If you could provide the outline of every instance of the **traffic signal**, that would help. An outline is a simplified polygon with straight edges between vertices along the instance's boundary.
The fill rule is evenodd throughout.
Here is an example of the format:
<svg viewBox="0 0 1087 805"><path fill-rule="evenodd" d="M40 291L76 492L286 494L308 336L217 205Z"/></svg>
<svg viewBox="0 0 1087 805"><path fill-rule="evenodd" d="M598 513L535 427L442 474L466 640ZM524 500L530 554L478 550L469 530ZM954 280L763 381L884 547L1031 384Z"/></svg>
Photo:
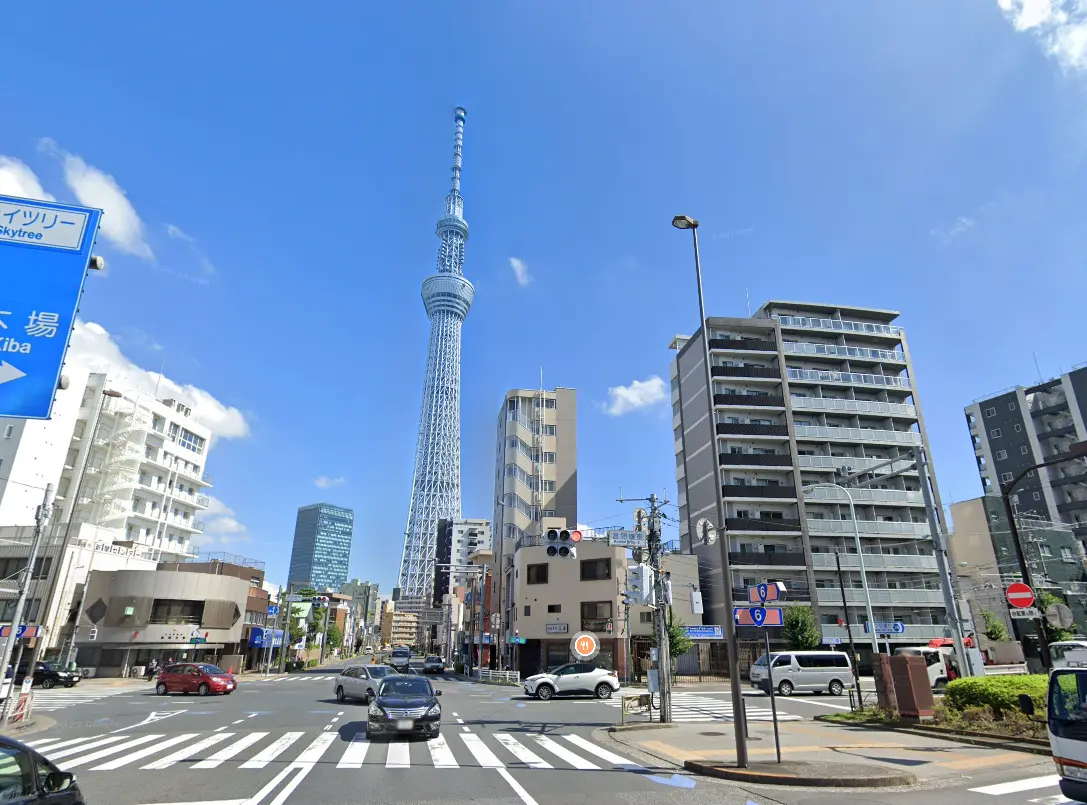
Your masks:
<svg viewBox="0 0 1087 805"><path fill-rule="evenodd" d="M654 571L649 565L641 563L628 568L628 586L636 604L647 606L656 606L656 597Z"/></svg>
<svg viewBox="0 0 1087 805"><path fill-rule="evenodd" d="M312 598L312 602L316 608L323 608L328 606L330 600L328 596L323 595L319 595Z"/></svg>
<svg viewBox="0 0 1087 805"><path fill-rule="evenodd" d="M582 533L578 530L558 529L548 529L545 536L547 546L546 551L548 557L576 558L576 544L582 540Z"/></svg>

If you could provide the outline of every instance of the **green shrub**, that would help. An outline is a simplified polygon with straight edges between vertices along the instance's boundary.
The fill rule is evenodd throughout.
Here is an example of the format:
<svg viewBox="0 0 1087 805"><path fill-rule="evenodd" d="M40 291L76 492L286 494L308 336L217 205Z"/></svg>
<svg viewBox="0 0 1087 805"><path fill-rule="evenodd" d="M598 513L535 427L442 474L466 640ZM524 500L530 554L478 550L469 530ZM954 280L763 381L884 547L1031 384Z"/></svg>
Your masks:
<svg viewBox="0 0 1087 805"><path fill-rule="evenodd" d="M958 679L950 682L947 687L945 701L949 710L964 712L971 708L988 707L994 718L999 719L1018 710L1018 698L1021 693L1030 695L1038 712L1044 713L1048 682L1048 676L1044 674L1036 675L1006 675L987 677L973 677Z"/></svg>

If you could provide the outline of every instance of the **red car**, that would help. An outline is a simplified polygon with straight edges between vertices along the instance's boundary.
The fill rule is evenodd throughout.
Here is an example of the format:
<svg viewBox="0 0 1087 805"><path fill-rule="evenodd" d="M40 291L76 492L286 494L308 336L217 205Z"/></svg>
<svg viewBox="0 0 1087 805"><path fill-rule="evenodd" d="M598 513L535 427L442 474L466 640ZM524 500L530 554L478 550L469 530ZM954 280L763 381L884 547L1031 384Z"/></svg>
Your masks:
<svg viewBox="0 0 1087 805"><path fill-rule="evenodd" d="M205 696L215 693L228 695L236 689L237 684L233 675L214 665L202 663L184 663L167 666L159 675L155 690L160 696L179 691L184 694L195 693Z"/></svg>

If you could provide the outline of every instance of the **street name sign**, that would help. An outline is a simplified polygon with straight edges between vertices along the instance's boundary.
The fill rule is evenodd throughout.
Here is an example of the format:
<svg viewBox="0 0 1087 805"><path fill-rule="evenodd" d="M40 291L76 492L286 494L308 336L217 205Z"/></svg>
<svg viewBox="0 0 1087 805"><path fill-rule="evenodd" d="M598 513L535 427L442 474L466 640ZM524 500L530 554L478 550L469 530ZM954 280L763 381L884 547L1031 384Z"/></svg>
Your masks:
<svg viewBox="0 0 1087 805"><path fill-rule="evenodd" d="M95 209L0 195L0 265L4 282L0 285L0 416L26 419L49 419L102 214Z"/></svg>
<svg viewBox="0 0 1087 805"><path fill-rule="evenodd" d="M296 603L300 602L304 599L301 595L293 594L289 594L284 597L284 601L290 603Z"/></svg>
<svg viewBox="0 0 1087 805"><path fill-rule="evenodd" d="M644 532L627 530L610 530L607 532L609 547L638 548L647 548L647 536Z"/></svg>
<svg viewBox="0 0 1087 805"><path fill-rule="evenodd" d="M1041 613L1037 608L1031 607L1026 607L1022 608L1009 608L1009 614L1012 619L1038 619L1041 617Z"/></svg>
<svg viewBox="0 0 1087 805"><path fill-rule="evenodd" d="M823 637L821 641L823 645L839 645L843 642L841 637Z"/></svg>
<svg viewBox="0 0 1087 805"><path fill-rule="evenodd" d="M906 625L902 622L897 621L887 622L875 622L865 621L865 632L870 633L874 632L877 634L904 634L906 631Z"/></svg>

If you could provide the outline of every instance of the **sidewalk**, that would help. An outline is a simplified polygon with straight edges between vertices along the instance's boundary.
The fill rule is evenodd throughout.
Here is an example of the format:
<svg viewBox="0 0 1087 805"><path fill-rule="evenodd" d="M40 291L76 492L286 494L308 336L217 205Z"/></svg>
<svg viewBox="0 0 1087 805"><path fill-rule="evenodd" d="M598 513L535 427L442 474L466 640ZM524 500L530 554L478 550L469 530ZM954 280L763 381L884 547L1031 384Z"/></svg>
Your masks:
<svg viewBox="0 0 1087 805"><path fill-rule="evenodd" d="M971 746L923 735L883 733L853 726L815 722L785 722L778 725L785 769L777 765L772 723L754 722L750 725L748 747L750 770L743 774L736 774L733 721L615 727L608 733L612 740L665 762L700 773L772 784L889 787L937 780L989 769L1008 769L1044 766L1047 773L1053 766L1038 756L996 747Z"/></svg>

